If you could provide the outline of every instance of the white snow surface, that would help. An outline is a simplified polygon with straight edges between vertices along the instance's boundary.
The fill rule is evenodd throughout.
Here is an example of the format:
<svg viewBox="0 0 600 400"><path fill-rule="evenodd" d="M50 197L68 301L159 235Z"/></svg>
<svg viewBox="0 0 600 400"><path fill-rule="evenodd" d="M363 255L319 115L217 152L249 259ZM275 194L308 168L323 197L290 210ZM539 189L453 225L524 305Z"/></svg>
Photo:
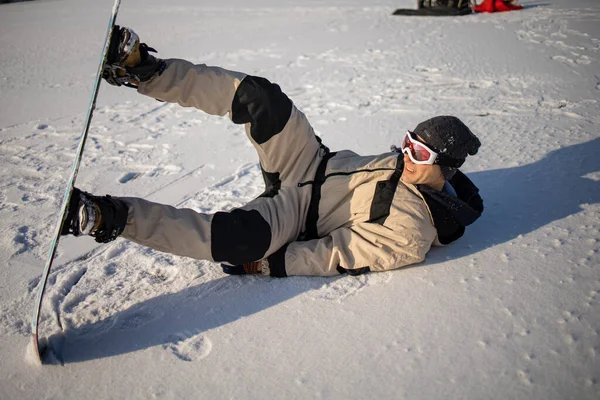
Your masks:
<svg viewBox="0 0 600 400"><path fill-rule="evenodd" d="M600 2L593 0L524 0L525 11L443 18L392 17L395 7L415 7L412 0L356 0L123 0L117 23L131 27L164 58L175 57L263 76L277 83L308 116L319 135L332 150L351 149L367 155L385 152L420 121L439 114L457 115L482 139L482 148L463 168L479 187L486 206L483 216L454 245L433 249L424 263L405 269L359 276L274 278L226 276L217 264L163 254L121 239L101 247L90 239L63 238L49 279L39 331L55 348L42 367L28 362L29 325L38 286L83 123L113 0L41 0L0 5L0 399L568 399L600 399ZM257 158L241 127L225 119L143 97L133 90L102 85L76 186L93 193L136 196L210 213L239 206L263 191Z"/></svg>

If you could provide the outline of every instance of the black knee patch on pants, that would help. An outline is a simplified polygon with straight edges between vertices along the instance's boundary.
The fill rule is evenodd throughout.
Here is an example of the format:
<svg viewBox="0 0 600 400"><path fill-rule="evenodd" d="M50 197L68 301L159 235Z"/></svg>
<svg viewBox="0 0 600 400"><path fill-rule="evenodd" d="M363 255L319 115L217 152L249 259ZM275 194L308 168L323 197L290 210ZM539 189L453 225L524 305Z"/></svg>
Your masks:
<svg viewBox="0 0 600 400"><path fill-rule="evenodd" d="M270 246L271 238L271 231L270 226L257 210L252 210L248 211L237 209L230 212L219 212L214 215L211 225L211 248L213 259L218 262L225 262L236 265L258 260L262 259Z"/></svg>
<svg viewBox="0 0 600 400"><path fill-rule="evenodd" d="M232 103L232 121L237 124L251 123L250 132L253 139L259 144L263 144L282 131L290 118L292 107L292 102L281 90L279 86L262 77L246 76L239 85L234 96Z"/></svg>

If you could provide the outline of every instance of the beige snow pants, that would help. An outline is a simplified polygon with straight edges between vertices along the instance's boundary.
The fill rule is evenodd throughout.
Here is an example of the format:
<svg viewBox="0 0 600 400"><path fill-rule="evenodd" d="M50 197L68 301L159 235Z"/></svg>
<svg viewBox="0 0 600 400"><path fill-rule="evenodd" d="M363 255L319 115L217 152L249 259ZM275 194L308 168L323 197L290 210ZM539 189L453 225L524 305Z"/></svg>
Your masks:
<svg viewBox="0 0 600 400"><path fill-rule="evenodd" d="M307 119L275 85L261 78L252 77L220 68L192 64L183 60L167 60L168 66L162 74L139 86L139 92L157 99L187 107L194 107L214 115L228 115L235 123L244 123L246 132L256 151L265 175L276 177L279 190L268 197L259 197L240 209L212 214L200 213L190 209L179 209L168 205L155 203L140 198L120 197L129 207L128 221L122 237L160 251L199 259L237 264L263 259L298 237L303 230L311 195L311 186L298 187L298 183L312 179L319 164L326 151L317 139Z"/></svg>

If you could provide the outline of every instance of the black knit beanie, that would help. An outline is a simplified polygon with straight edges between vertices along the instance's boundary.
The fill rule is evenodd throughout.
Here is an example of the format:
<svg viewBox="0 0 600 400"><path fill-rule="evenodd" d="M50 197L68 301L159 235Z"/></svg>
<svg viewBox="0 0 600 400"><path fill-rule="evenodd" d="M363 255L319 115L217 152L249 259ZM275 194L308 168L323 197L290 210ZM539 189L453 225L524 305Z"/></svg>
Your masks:
<svg viewBox="0 0 600 400"><path fill-rule="evenodd" d="M454 174L457 168L463 164L467 156L476 154L481 144L479 140L463 122L459 118L452 116L437 116L419 123L413 132L418 140L420 140L439 154L442 155L437 163L441 167L442 173L446 180L450 179ZM451 166L444 164L443 159L448 158L452 161Z"/></svg>

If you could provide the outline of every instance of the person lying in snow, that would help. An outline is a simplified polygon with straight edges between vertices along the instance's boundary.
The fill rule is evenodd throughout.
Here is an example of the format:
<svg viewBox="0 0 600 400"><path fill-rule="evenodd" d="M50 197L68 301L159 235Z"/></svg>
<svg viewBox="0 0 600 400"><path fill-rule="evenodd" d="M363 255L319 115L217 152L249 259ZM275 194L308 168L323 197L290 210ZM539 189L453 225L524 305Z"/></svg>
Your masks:
<svg viewBox="0 0 600 400"><path fill-rule="evenodd" d="M466 226L474 222L483 212L483 203L476 186L458 169L469 155L477 154L481 142L457 117L438 116L420 123L415 129L404 134L400 147L379 155L361 156L349 150L331 152L315 134L305 115L299 111L278 86L263 78L176 59L162 60L149 54L153 49L143 44L131 29L116 26L114 30L104 77L110 84L134 86L139 93L164 101L197 108L215 116L228 113L233 123L245 125L247 136L257 150L266 188L264 193L241 208L209 214L169 206L131 197L96 196L74 189L62 233L76 235L88 234L104 244L119 236L163 252L222 263L224 272L232 274L262 273L269 276L358 274L370 271L391 270L423 261L432 244L448 244L462 236Z"/></svg>

